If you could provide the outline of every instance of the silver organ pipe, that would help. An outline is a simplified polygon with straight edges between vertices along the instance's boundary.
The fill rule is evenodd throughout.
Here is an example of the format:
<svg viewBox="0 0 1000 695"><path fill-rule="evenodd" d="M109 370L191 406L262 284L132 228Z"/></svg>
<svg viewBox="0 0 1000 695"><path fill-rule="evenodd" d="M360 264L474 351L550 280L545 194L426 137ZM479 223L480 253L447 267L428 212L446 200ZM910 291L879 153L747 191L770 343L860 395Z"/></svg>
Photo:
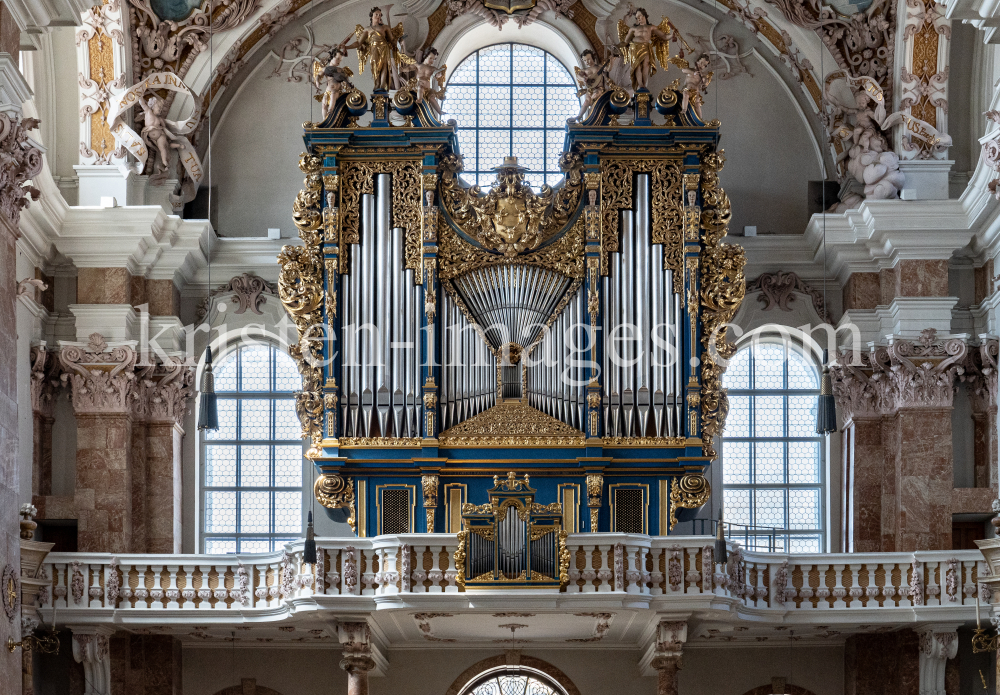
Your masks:
<svg viewBox="0 0 1000 695"><path fill-rule="evenodd" d="M381 174L376 177L375 194L362 194L360 244L350 245L349 276L342 285L345 310L342 367L342 433L349 437L420 437L420 321L424 310L422 287L414 284L414 271L404 268L405 231L390 226L391 180L389 175Z"/></svg>
<svg viewBox="0 0 1000 695"><path fill-rule="evenodd" d="M442 429L448 429L478 414L495 403L495 381L496 359L493 353L483 339L481 329L470 323L450 294L445 291L443 298L442 338L444 351L442 367L441 405ZM475 300L470 299L470 304L474 304Z"/></svg>
<svg viewBox="0 0 1000 695"><path fill-rule="evenodd" d="M375 334L378 344L375 358L375 376L374 383L377 388L376 401L380 437L388 436L388 419L390 407L390 390L387 384L389 365L391 322L390 312L391 302L386 300L391 296L393 275L391 247L391 232L389 226L390 205L391 201L390 176L386 174L379 174L376 178L376 274L371 276L378 290L372 297L377 329Z"/></svg>
<svg viewBox="0 0 1000 695"><path fill-rule="evenodd" d="M401 358L398 348L402 340L402 322L406 319L398 314L391 319L391 341L389 345L391 360L391 384L393 388L391 395L391 410L395 436L402 436L404 411L403 376L405 358ZM392 240L389 276L391 280L391 301L382 303L394 308L404 306L402 284L404 279L403 264L403 229L393 227L391 236Z"/></svg>
<svg viewBox="0 0 1000 695"><path fill-rule="evenodd" d="M562 312L543 333L539 342L525 359L526 380L528 385L528 403L541 411L577 429L582 429L586 387L580 350L584 342L582 335L584 289L581 287L575 292Z"/></svg>
<svg viewBox="0 0 1000 695"><path fill-rule="evenodd" d="M623 311L622 319L624 323L623 363L624 371L622 398L625 436L633 436L633 430L635 398L635 385L636 371L634 361L636 355L635 328L635 320L636 268L634 264L634 211L623 211L623 221L621 238L622 258L622 285L621 292Z"/></svg>
<svg viewBox="0 0 1000 695"><path fill-rule="evenodd" d="M637 368L638 372L636 397L637 417L637 436L647 436L648 419L650 404L649 380L650 376L650 341L651 319L650 298L651 286L650 250L651 242L649 174L638 174L636 184L636 205L634 237L635 251L635 267L637 275L635 302L638 340L635 344L639 351Z"/></svg>
<svg viewBox="0 0 1000 695"><path fill-rule="evenodd" d="M620 252L609 254L608 273L602 280L605 349L602 370L605 435L615 437L684 436L682 296L674 293L672 272L664 269L664 250L661 244L652 244L650 178L648 174L638 174L636 182L635 209L623 211L621 215Z"/></svg>
<svg viewBox="0 0 1000 695"><path fill-rule="evenodd" d="M611 310L607 320L608 332L608 337L607 347L611 353L610 393L611 427L612 436L620 436L621 426L621 420L622 356L623 352L621 339L622 335L621 325L623 318L621 303L621 277L622 273L621 252L615 252L610 254L609 264L611 273Z"/></svg>
<svg viewBox="0 0 1000 695"><path fill-rule="evenodd" d="M374 384L374 375L372 365L374 361L375 348L372 332L374 325L374 291L375 249L376 237L374 220L375 214L374 196L370 194L362 194L362 232L361 247L362 255L361 302L362 312L361 338L361 405L363 432L365 437L372 436L371 425L374 393L378 386Z"/></svg>

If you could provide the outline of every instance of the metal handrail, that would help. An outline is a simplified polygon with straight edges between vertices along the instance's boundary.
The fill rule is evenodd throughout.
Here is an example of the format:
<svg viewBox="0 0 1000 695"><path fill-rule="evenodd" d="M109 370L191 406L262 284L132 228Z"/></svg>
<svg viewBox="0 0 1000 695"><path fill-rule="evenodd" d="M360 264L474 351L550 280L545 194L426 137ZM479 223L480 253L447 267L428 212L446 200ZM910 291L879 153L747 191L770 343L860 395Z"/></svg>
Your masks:
<svg viewBox="0 0 1000 695"><path fill-rule="evenodd" d="M789 552L787 548L778 547L778 540L791 535L789 529L741 524L723 521L725 537L729 540L742 540L741 544L744 549L762 552ZM696 518L687 521L679 522L673 533L683 533L683 525L690 524L691 535L707 535L716 536L718 520L709 518ZM761 541L766 538L766 542Z"/></svg>

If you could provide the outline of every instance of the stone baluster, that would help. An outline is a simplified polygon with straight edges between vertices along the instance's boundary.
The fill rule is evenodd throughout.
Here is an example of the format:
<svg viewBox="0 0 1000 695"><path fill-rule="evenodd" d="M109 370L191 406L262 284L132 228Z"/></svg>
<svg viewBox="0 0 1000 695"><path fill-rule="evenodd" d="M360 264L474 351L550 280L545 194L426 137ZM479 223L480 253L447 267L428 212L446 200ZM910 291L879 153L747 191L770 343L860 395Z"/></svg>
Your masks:
<svg viewBox="0 0 1000 695"><path fill-rule="evenodd" d="M861 572L864 565L860 564L851 564L847 566L851 573L851 585L848 589L848 599L850 608L857 608L862 606L862 598L865 594L865 590L861 583Z"/></svg>
<svg viewBox="0 0 1000 695"><path fill-rule="evenodd" d="M939 562L929 562L924 564L925 596L925 605L932 606L938 606L942 604L942 589L941 585L947 565Z"/></svg>
<svg viewBox="0 0 1000 695"><path fill-rule="evenodd" d="M87 593L89 600L87 604L88 607L97 608L103 607L103 590L100 584L101 576L103 572L103 566L99 564L89 565L89 571L85 570L85 576L89 576L90 582Z"/></svg>
<svg viewBox="0 0 1000 695"><path fill-rule="evenodd" d="M182 568L184 575L185 586L181 591L182 603L182 607L186 609L195 609L195 600L197 596L197 590L194 586L195 565L183 565Z"/></svg>
<svg viewBox="0 0 1000 695"><path fill-rule="evenodd" d="M67 608L69 605L69 581L68 568L66 563L56 563L52 565L54 582L53 587L53 607L57 609L60 608Z"/></svg>
<svg viewBox="0 0 1000 695"><path fill-rule="evenodd" d="M425 555L430 548L427 546L413 546L414 555L412 564L413 566L410 576L410 590L414 593L427 593L427 587L423 584L427 577L427 572L424 568L424 563Z"/></svg>
<svg viewBox="0 0 1000 695"><path fill-rule="evenodd" d="M594 567L593 556L597 548L584 546L584 555L585 557L584 566L581 572L581 577L584 583L581 589L581 593L594 593L598 588L594 585L594 581L597 577L597 573Z"/></svg>
<svg viewBox="0 0 1000 695"><path fill-rule="evenodd" d="M363 595L373 595L377 592L375 588L377 583L375 570L377 564L376 560L377 556L377 551L369 551L360 548L358 549L359 557L364 558L366 571L360 574L363 586L361 593Z"/></svg>
<svg viewBox="0 0 1000 695"><path fill-rule="evenodd" d="M441 546L430 546L430 550L432 554L432 566L428 573L428 578L431 584L427 591L430 593L443 593L444 589L442 583L444 577L444 573L440 566L440 556L442 551L446 549Z"/></svg>
<svg viewBox="0 0 1000 695"><path fill-rule="evenodd" d="M457 583L458 573L454 558L454 550L451 548L446 548L447 552L448 564L447 568L444 573L444 578L447 584L444 590L445 593L458 593L458 589Z"/></svg>
<svg viewBox="0 0 1000 695"><path fill-rule="evenodd" d="M843 579L844 572L846 565L840 564L833 565L835 577L835 585L832 591L834 599L832 608L846 608L847 605L844 599L847 595L847 588L844 586Z"/></svg>
<svg viewBox="0 0 1000 695"><path fill-rule="evenodd" d="M157 609L162 609L164 606L163 601L166 593L162 587L162 577L163 565L152 565L150 569L152 573L152 586L150 590L150 597L152 601L151 607Z"/></svg>
<svg viewBox="0 0 1000 695"><path fill-rule="evenodd" d="M597 573L597 577L599 581L597 588L597 592L611 592L613 589L612 583L614 575L613 572L613 565L614 559L611 550L613 546L606 544L596 546L598 551L601 562L601 566Z"/></svg>
<svg viewBox="0 0 1000 695"><path fill-rule="evenodd" d="M202 564L197 566L197 570L200 574L200 584L197 589L197 596L199 600L199 609L206 609L211 607L211 603L212 592L210 588L210 574L211 566Z"/></svg>

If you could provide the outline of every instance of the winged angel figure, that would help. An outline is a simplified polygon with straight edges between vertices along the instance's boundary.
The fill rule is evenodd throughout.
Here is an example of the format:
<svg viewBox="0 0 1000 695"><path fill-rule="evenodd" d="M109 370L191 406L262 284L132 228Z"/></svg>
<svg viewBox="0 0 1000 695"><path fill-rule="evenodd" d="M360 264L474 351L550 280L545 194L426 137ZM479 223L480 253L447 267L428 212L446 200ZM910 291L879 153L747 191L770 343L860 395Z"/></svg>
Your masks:
<svg viewBox="0 0 1000 695"><path fill-rule="evenodd" d="M340 45L345 50L354 49L358 50L359 72L363 74L366 64L370 64L375 91L386 91L399 88L401 81L399 73L400 66L413 64L415 60L400 49L400 43L404 36L404 30L401 22L395 27L383 23L383 12L381 8L375 7L370 10L370 23L368 27L357 25L354 31L349 34ZM346 43L353 36L357 39L352 45Z"/></svg>
<svg viewBox="0 0 1000 695"><path fill-rule="evenodd" d="M340 46L335 46L330 52L328 61L324 62L318 59L314 60L312 71L313 82L315 87L323 90L322 95L317 95L316 99L321 102L322 114L324 120L328 117L340 95L354 88L349 78L354 75L350 68L340 66L340 62L347 53L346 49Z"/></svg>
<svg viewBox="0 0 1000 695"><path fill-rule="evenodd" d="M650 25L647 11L641 7L635 9L631 14L636 23L630 27L623 19L618 22L619 47L625 63L631 67L631 82L633 90L647 90L649 77L656 72L656 63L666 70L670 61L670 41L681 41L690 52L690 47L667 17L663 18L658 26Z"/></svg>

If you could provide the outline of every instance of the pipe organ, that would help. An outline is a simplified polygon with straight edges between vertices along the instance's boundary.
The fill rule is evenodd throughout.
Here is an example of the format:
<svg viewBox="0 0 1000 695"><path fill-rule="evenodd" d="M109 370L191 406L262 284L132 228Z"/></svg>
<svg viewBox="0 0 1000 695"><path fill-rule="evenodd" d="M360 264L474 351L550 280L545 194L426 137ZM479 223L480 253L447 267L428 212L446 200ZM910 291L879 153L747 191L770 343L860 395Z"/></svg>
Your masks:
<svg viewBox="0 0 1000 695"><path fill-rule="evenodd" d="M730 217L729 200L720 185L719 123L701 121L690 107L682 113L680 91L668 87L658 95L610 90L599 99L585 120L567 125L559 185L535 190L525 182L525 169L511 156L496 168L496 180L487 191L464 183L456 131L411 99L374 94L372 109L361 92L343 94L325 122L306 125L300 166L307 178L292 207L303 245L284 247L279 293L300 334L290 349L304 377L297 407L317 475L314 493L331 514L347 514L361 537L399 524L382 518L403 505L381 506L382 492L391 487L411 489L410 532L459 532L473 524L473 510L497 494L494 476L531 473L534 494L549 507L556 532L638 529L661 536L708 501L712 492L703 471L712 463L728 406L720 379L733 347L725 340L724 327L744 295L743 249L722 243ZM481 534L466 546L474 577L503 570L500 551ZM545 549L545 576L551 580L555 546ZM506 528L510 539L530 529Z"/></svg>

